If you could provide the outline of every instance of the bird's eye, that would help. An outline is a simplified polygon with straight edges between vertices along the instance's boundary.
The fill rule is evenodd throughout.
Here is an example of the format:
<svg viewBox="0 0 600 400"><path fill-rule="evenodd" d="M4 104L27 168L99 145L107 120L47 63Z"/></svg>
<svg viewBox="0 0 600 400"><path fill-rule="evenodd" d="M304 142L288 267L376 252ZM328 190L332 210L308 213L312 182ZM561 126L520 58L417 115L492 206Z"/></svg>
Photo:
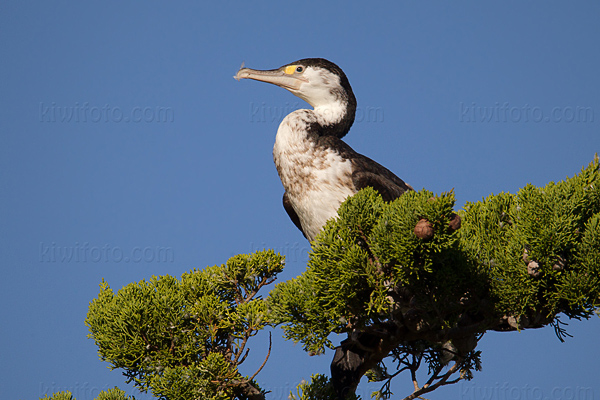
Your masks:
<svg viewBox="0 0 600 400"><path fill-rule="evenodd" d="M298 66L296 69L296 72L300 73L303 72L304 68L302 66Z"/></svg>

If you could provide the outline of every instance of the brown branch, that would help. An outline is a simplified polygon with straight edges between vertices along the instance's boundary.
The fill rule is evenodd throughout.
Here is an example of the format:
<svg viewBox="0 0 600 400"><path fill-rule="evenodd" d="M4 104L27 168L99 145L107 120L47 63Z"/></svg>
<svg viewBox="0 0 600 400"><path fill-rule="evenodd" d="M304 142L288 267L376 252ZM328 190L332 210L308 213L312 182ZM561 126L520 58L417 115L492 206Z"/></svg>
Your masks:
<svg viewBox="0 0 600 400"><path fill-rule="evenodd" d="M235 357L232 361L232 363L237 365L240 364L239 359L243 352L248 341L250 336L249 336L247 330L242 341L241 346L237 347L236 355Z"/></svg>
<svg viewBox="0 0 600 400"><path fill-rule="evenodd" d="M249 353L250 349L248 347L245 352L241 359L240 359L238 364L242 364L245 360L247 357Z"/></svg>
<svg viewBox="0 0 600 400"><path fill-rule="evenodd" d="M424 394L432 391L443 385L454 383L456 381L447 382L448 378L456 372L460 368L461 362L457 361L448 371L447 373L443 375L439 381L433 384L432 383L437 374L438 373L434 374L422 388L418 388L417 382L413 378L413 382L415 385L415 391L410 395L404 398L403 400L412 400L419 397Z"/></svg>
<svg viewBox="0 0 600 400"><path fill-rule="evenodd" d="M146 348L149 350L153 351L158 350L158 347L154 345L152 345L146 336L144 332L141 332L140 336L146 345Z"/></svg>
<svg viewBox="0 0 600 400"><path fill-rule="evenodd" d="M171 343L169 348L169 352L173 355L175 354L174 349L175 351L175 338L173 334L171 332L171 339L170 337Z"/></svg>
<svg viewBox="0 0 600 400"><path fill-rule="evenodd" d="M266 364L266 363L270 356L272 344L271 336L271 332L269 332L269 347L267 355L265 359L261 365L258 369L248 380L251 381L254 379L263 368Z"/></svg>
<svg viewBox="0 0 600 400"><path fill-rule="evenodd" d="M365 244L366 249L365 249L369 255L369 262L372 263L372 258L375 262L375 265L378 272L378 273L382 273L382 265L377 256L372 252L370 247L369 245L369 241L365 234L362 230L363 229L359 228L359 233Z"/></svg>
<svg viewBox="0 0 600 400"><path fill-rule="evenodd" d="M548 316L544 310L532 311L517 318L509 315L499 316L487 307L482 307L477 313L449 328L443 326L443 319L437 310L430 310L410 315L411 319L407 319L406 311L399 309L389 316L389 321L377 323L372 326L350 332L347 339L341 342L337 349L331 364L332 382L339 399L343 399L349 393L355 391L362 376L391 354L393 350L403 343L422 341L441 344L451 340L462 344L458 355L466 355L471 349L471 341L477 342L477 336L489 330L505 331L509 330L539 328L552 322L556 316ZM413 359L411 370L413 383L416 389L413 399L440 386L454 383L461 379L447 380L459 366L455 366L449 373L439 376L441 370L436 371L432 380L420 389L416 378L415 359ZM436 379L440 380L433 384Z"/></svg>
<svg viewBox="0 0 600 400"><path fill-rule="evenodd" d="M267 284L267 279L268 278L264 277L263 278L258 284L257 288L253 290L250 292L246 292L244 299L244 304L249 302L258 293L261 288Z"/></svg>
<svg viewBox="0 0 600 400"><path fill-rule="evenodd" d="M409 368L411 372L411 378L416 392L419 388L418 382L416 377L416 373L420 365L421 358L420 357L418 362L414 359L416 358L414 354L412 354L412 358L413 360Z"/></svg>
<svg viewBox="0 0 600 400"><path fill-rule="evenodd" d="M271 333L269 333L269 347L267 355L265 359L261 365L258 369L250 378L238 380L238 379L230 381L227 386L234 388L234 391L242 395L238 397L248 400L265 400L265 393L264 393L253 385L252 382L259 372L262 370L270 356L272 344Z"/></svg>

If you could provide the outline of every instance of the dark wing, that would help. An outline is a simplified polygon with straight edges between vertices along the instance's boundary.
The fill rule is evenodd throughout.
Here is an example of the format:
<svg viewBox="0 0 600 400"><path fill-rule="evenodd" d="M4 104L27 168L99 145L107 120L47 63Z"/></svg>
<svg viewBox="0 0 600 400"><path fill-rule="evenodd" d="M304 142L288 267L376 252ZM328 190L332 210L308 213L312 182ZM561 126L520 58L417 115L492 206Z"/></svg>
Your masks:
<svg viewBox="0 0 600 400"><path fill-rule="evenodd" d="M371 187L381 194L384 201L392 201L400 196L408 190L413 190L413 188L386 168L365 156L360 155L352 160L355 169L352 175L353 183L358 191L366 187Z"/></svg>
<svg viewBox="0 0 600 400"><path fill-rule="evenodd" d="M306 239L306 235L303 230L301 225L300 220L289 199L287 192L284 192L283 197L283 205L285 210L292 221L298 229L302 232Z"/></svg>
<svg viewBox="0 0 600 400"><path fill-rule="evenodd" d="M366 187L371 187L380 193L382 197L385 201L391 201L399 197L405 192L409 190L414 190L411 186L406 183L389 170L371 159L356 152L348 145L339 138L331 136L322 136L318 141L321 145L336 149L342 157L350 159L354 167L352 178L355 188L360 190Z"/></svg>

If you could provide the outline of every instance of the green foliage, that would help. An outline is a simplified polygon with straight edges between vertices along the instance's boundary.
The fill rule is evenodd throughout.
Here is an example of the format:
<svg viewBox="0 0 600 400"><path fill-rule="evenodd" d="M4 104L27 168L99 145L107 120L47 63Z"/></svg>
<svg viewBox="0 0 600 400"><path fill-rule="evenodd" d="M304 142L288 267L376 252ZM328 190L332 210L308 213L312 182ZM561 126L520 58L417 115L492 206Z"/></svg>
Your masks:
<svg viewBox="0 0 600 400"><path fill-rule="evenodd" d="M62 391L60 392L55 393L50 397L47 395L42 398L39 399L43 400L75 400L70 391Z"/></svg>
<svg viewBox="0 0 600 400"><path fill-rule="evenodd" d="M271 293L269 305L278 323L283 323L287 338L304 343L308 352L321 353L324 346L332 347L327 337L332 333L341 333L369 327L387 320L403 301L439 309L444 308L447 317L437 322L442 326L449 326L457 315L454 310L465 293L485 292L486 286L475 265L462 255L457 232L448 226L453 217L454 193L446 193L436 198L430 191L409 192L392 203L385 203L375 191L368 188L349 199L339 208L339 219L329 221L314 243L307 272L294 280L278 284ZM429 240L419 239L414 232L415 226L421 218L430 221L436 234Z"/></svg>
<svg viewBox="0 0 600 400"><path fill-rule="evenodd" d="M134 400L136 399L132 396L127 396L125 392L124 391L116 387L109 390L100 392L96 400Z"/></svg>
<svg viewBox="0 0 600 400"><path fill-rule="evenodd" d="M338 400L337 396L329 378L321 374L312 375L310 382L302 381L297 387L296 395L291 391L289 398L291 400ZM360 396L352 394L345 400L361 400Z"/></svg>
<svg viewBox="0 0 600 400"><path fill-rule="evenodd" d="M283 257L270 250L232 257L224 264L184 274L180 280L170 276L153 277L149 282L143 281L125 286L116 295L106 282L102 281L100 294L90 305L86 323L98 347L101 359L110 362L113 368L122 368L127 379L144 391L151 390L154 395L174 399L198 398L218 400L237 398L240 384L253 384L252 378L242 377L237 368L245 359L249 339L270 322L264 300L257 295L262 287L271 283L283 268Z"/></svg>
<svg viewBox="0 0 600 400"><path fill-rule="evenodd" d="M512 330L554 325L559 338L565 334L558 319L560 313L576 318L588 318L600 304L600 172L597 158L577 176L539 188L529 185L515 194L501 193L475 203L468 203L460 213L463 226L456 231L453 192L436 196L425 190L407 193L391 203L385 203L375 191L367 188L346 201L338 211L339 218L329 221L314 242L307 271L296 279L276 285L269 298L269 306L276 322L282 324L287 338L302 343L310 353L322 353L325 347L333 347L330 334L386 333L382 343L393 345L392 358L398 370L415 371L424 362L438 385L452 383L441 371L449 360L454 360L461 379L471 379L473 370L480 369L480 352L474 351L478 338L488 330ZM423 218L430 223L434 236L416 234L415 227ZM396 375L376 374L376 368L370 374L383 380ZM376 396L388 397L385 386ZM387 366L379 364L380 371L387 371Z"/></svg>
<svg viewBox="0 0 600 400"><path fill-rule="evenodd" d="M125 392L116 387L99 393L95 400L135 400L135 397L131 396L127 396ZM43 398L39 398L42 400L76 400L69 391L65 392L59 392L55 393L50 397L46 396Z"/></svg>
<svg viewBox="0 0 600 400"><path fill-rule="evenodd" d="M599 230L598 220L600 216L600 176L597 159L577 176L540 188L529 185L514 195L504 193L489 197L480 203L468 203L463 214L463 227L461 231L461 242L469 257L475 259L488 274L497 313L515 316L517 322L542 325L560 312L575 318L588 317L597 305L600 293ZM527 270L530 263L538 268L533 274Z"/></svg>
<svg viewBox="0 0 600 400"><path fill-rule="evenodd" d="M407 398L414 399L438 387L473 377L473 372L481 369L481 353L475 350L478 340L488 330L514 330L553 325L560 339L566 334L557 316L562 313L571 318L589 318L600 306L600 174L598 157L578 175L541 188L528 185L515 194L501 193L466 205L462 211L454 211L455 199L452 191L436 196L429 191L409 192L388 204L372 189L365 189L343 203L338 212L339 217L329 221L314 242L306 273L276 286L265 300L258 294L263 287L273 282L283 268L284 258L270 250L232 257L224 264L186 273L179 279L165 275L125 286L116 293L103 280L98 298L91 302L85 323L98 347L101 359L120 369L132 384L163 399L265 400L265 393L254 380L261 367L251 376L242 376L238 369L248 355L250 339L267 326L282 325L286 338L299 342L313 355L334 347L331 334L349 334L341 351L356 347L361 351L358 378L366 373L371 382L382 382L383 387L372 395L378 399L391 398L390 380L407 370L415 384L415 392ZM315 374L309 382L301 382L291 400L337 400L332 379ZM101 393L97 400L134 400L117 388ZM421 388L416 381L416 371L426 365L429 378ZM74 400L70 392L59 392L46 400ZM359 382L344 382L349 389ZM358 400L353 392L347 399Z"/></svg>

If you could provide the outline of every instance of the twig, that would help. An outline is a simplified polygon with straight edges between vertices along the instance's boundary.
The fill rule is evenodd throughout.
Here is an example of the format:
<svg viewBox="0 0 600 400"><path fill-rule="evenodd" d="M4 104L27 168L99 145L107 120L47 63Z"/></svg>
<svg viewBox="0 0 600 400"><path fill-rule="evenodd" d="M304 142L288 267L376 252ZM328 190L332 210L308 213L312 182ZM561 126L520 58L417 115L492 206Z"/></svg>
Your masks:
<svg viewBox="0 0 600 400"><path fill-rule="evenodd" d="M404 398L403 400L412 400L416 398L420 398L421 395L432 391L436 389L441 386L455 382L453 381L447 382L448 378L453 374L460 368L461 362L457 361L448 371L447 373L443 375L439 381L434 384L431 384L436 374L430 378L426 384L422 388L418 388L418 385L416 385L416 381L413 373L413 382L415 385L416 390L410 395Z"/></svg>
<svg viewBox="0 0 600 400"><path fill-rule="evenodd" d="M366 251L367 251L370 257L370 261L372 264L371 258L374 259L378 272L378 273L382 273L382 265L378 258L371 250L369 245L369 241L365 234L361 228L359 228L359 232L364 242L366 247Z"/></svg>
<svg viewBox="0 0 600 400"><path fill-rule="evenodd" d="M249 381L252 381L258 374L263 368L265 365L270 356L272 344L271 336L271 332L269 332L269 347L267 355L261 366L259 368L249 379Z"/></svg>

